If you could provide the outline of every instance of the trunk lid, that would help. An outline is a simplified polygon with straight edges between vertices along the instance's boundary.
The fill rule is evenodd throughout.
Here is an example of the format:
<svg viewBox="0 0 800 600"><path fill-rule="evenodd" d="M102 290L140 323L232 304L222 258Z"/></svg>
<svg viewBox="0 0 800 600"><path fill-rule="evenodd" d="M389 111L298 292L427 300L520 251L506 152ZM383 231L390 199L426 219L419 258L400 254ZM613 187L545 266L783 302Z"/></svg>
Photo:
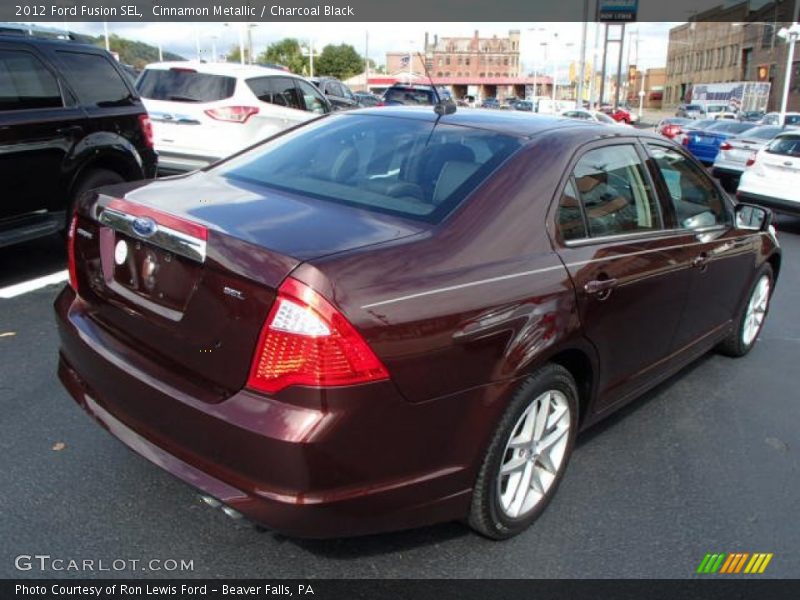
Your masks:
<svg viewBox="0 0 800 600"><path fill-rule="evenodd" d="M75 244L80 294L92 318L134 350L170 367L171 372L205 386L217 401L244 387L260 331L282 280L304 260L419 233L423 228L391 217L245 185L202 172L171 180L159 180L143 186L118 186L98 195L89 210L80 210Z"/></svg>

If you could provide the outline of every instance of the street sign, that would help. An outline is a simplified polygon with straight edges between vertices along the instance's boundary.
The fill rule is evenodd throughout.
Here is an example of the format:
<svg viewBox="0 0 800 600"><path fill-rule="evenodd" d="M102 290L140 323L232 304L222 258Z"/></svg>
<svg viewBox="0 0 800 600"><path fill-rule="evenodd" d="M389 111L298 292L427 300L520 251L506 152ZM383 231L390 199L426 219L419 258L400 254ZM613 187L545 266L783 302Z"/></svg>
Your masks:
<svg viewBox="0 0 800 600"><path fill-rule="evenodd" d="M598 20L601 22L632 22L636 20L638 5L638 0L598 0Z"/></svg>

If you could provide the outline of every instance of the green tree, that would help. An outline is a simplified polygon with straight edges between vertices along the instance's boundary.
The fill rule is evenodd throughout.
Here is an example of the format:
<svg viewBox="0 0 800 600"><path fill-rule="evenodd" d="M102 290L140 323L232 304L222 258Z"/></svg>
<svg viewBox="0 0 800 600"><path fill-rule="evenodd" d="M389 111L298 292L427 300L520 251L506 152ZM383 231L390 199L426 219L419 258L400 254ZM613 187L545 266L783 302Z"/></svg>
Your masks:
<svg viewBox="0 0 800 600"><path fill-rule="evenodd" d="M338 45L326 45L323 49L319 57L315 60L315 74L332 76L342 80L349 78L364 71L364 61L352 45L346 44Z"/></svg>
<svg viewBox="0 0 800 600"><path fill-rule="evenodd" d="M227 62L239 63L241 54L240 51L240 47L237 45L233 45L227 53L226 58ZM248 54L248 50L245 46L244 51L245 63L247 63L249 58Z"/></svg>
<svg viewBox="0 0 800 600"><path fill-rule="evenodd" d="M294 38L285 38L268 46L265 51L258 56L257 62L276 63L285 66L293 73L300 74L307 72L308 59L303 54L301 46L298 40Z"/></svg>

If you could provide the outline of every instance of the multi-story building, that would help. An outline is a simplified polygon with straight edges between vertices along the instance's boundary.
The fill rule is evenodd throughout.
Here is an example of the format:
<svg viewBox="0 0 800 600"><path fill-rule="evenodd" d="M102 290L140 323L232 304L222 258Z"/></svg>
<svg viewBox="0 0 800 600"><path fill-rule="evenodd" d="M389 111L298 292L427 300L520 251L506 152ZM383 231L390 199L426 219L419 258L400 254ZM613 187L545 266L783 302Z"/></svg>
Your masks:
<svg viewBox="0 0 800 600"><path fill-rule="evenodd" d="M746 1L731 5L722 6L696 15L688 22L670 30L667 60L667 78L664 93L664 106L674 106L686 100L692 84L741 81L771 81L768 110L779 110L786 72L787 44L777 36L777 31L791 23L793 3L782 0L765 3L752 11L754 3ZM792 67L792 84L788 100L788 110L800 110L800 61L795 61Z"/></svg>
<svg viewBox="0 0 800 600"><path fill-rule="evenodd" d="M627 102L630 107L636 108L639 104L639 93L643 91L644 95L642 99L642 107L646 109L658 109L662 108L664 91L666 83L666 68L662 67L653 68L649 68L645 71L637 69L635 65L631 65L629 69L627 87Z"/></svg>
<svg viewBox="0 0 800 600"><path fill-rule="evenodd" d="M436 84L449 87L456 98L471 96L479 99L495 97L501 100L508 97L523 97L537 94L550 95L552 91L552 79L548 77L522 76L520 59L520 31L511 29L507 37L481 37L476 29L471 37L441 37L425 32L424 53L420 54L412 51L386 52L386 69L388 76L370 79L370 88L377 89L390 84L393 79L424 82L426 69Z"/></svg>

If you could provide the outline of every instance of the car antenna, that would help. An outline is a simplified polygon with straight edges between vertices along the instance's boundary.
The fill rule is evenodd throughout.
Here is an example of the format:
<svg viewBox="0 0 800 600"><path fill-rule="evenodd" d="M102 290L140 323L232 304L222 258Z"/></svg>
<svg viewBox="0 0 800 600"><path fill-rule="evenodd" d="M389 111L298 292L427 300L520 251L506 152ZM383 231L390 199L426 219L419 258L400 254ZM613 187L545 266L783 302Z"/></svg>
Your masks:
<svg viewBox="0 0 800 600"><path fill-rule="evenodd" d="M418 52L417 54L422 64L433 91L436 98L436 103L434 106L434 112L440 117L444 115L454 114L458 108L454 102L443 102L429 72L425 58Z"/></svg>

